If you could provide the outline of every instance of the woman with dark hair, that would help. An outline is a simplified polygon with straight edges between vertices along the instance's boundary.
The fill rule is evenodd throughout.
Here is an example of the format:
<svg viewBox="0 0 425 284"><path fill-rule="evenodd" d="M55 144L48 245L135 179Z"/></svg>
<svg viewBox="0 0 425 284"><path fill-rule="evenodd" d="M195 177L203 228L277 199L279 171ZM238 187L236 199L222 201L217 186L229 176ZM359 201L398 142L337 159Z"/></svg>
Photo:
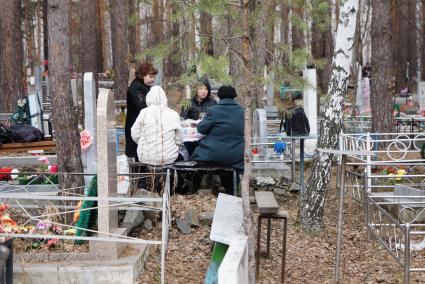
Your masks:
<svg viewBox="0 0 425 284"><path fill-rule="evenodd" d="M210 84L207 78L200 78L196 83L195 87L196 91L196 95L191 99L188 105L183 107L180 116L185 119L199 120L201 114L205 114L208 108L216 104L216 100L211 96L211 89Z"/></svg>
<svg viewBox="0 0 425 284"><path fill-rule="evenodd" d="M199 145L189 159L197 161L219 166L231 167L238 170L238 172L242 172L244 168L244 109L234 99L237 95L235 89L230 86L223 86L218 89L218 96L221 100L214 106L209 108L205 116L199 123L197 127L198 132L206 136L200 140ZM232 193L232 178L221 177L222 181L227 193Z"/></svg>
<svg viewBox="0 0 425 284"><path fill-rule="evenodd" d="M185 119L197 120L201 118L208 111L209 107L214 106L217 102L211 95L211 89L210 84L207 78L201 78L197 80L194 86L196 93L194 97L188 102L188 105L183 106L180 116ZM183 142L189 154L191 156L195 148L199 145L198 141Z"/></svg>
<svg viewBox="0 0 425 284"><path fill-rule="evenodd" d="M139 114L142 109L147 107L146 102L146 96L150 89L154 85L155 77L158 72L151 63L147 62L142 62L139 66L135 73L136 77L131 83L128 89L127 94L127 111L125 127L125 136L126 142L125 155L130 158L135 158L136 161L138 161L137 152L137 144L132 140L131 133L131 128L136 120Z"/></svg>

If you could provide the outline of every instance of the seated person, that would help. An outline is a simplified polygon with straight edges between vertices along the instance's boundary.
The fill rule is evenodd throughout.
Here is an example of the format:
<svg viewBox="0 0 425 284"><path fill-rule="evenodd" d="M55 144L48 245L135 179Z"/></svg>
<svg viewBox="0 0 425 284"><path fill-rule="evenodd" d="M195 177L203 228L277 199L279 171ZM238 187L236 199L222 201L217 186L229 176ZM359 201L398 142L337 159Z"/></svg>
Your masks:
<svg viewBox="0 0 425 284"><path fill-rule="evenodd" d="M244 109L234 99L237 95L235 89L230 86L223 86L218 89L218 96L220 100L216 105L208 109L207 113L197 126L197 131L206 136L200 140L199 146L195 150L190 159L193 160L219 166L231 167L238 170L238 172L242 172L244 168ZM227 193L232 194L232 177L221 177L222 181Z"/></svg>
<svg viewBox="0 0 425 284"><path fill-rule="evenodd" d="M183 106L181 113L181 117L185 119L189 119L196 120L200 119L205 114L209 107L213 106L217 103L215 99L211 96L211 88L209 82L207 78L202 78L196 82L195 87L196 93L186 106ZM185 142L184 144L190 156L194 150L198 145L197 141Z"/></svg>
<svg viewBox="0 0 425 284"><path fill-rule="evenodd" d="M182 131L179 114L175 111L167 107L167 99L164 90L159 86L155 86L151 88L146 97L146 101L147 107L141 110L134 124L131 128L131 134L132 138L137 144L137 153L140 162L150 165L159 166L170 164L183 157L179 153L179 147L183 141Z"/></svg>

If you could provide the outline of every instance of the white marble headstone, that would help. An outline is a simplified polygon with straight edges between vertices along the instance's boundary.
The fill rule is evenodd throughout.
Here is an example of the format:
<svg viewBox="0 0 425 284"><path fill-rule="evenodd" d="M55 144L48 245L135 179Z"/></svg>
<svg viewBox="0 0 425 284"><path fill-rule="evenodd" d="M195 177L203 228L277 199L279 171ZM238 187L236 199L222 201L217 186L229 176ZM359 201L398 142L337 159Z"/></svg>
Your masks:
<svg viewBox="0 0 425 284"><path fill-rule="evenodd" d="M96 152L96 116L97 112L96 107L96 85L92 71L84 74L84 120L85 130L89 131L93 138L93 143L87 150L83 150L85 155L86 162L85 163L86 166L85 171L87 173L95 173L97 168L96 161L97 163ZM89 185L92 176L85 176L85 182L86 186Z"/></svg>
<svg viewBox="0 0 425 284"><path fill-rule="evenodd" d="M253 127L254 143L267 143L267 137L268 133L267 128L267 120L266 111L263 109L256 109L253 114ZM257 147L259 156L261 157L265 157L267 156L267 152L262 148L264 147Z"/></svg>
<svg viewBox="0 0 425 284"><path fill-rule="evenodd" d="M425 83L424 81L420 81L419 83L418 81L418 86L417 91L418 95L419 107L420 110L424 110L425 108Z"/></svg>
<svg viewBox="0 0 425 284"><path fill-rule="evenodd" d="M316 69L305 69L303 72L303 76L305 81L304 92L303 90L304 109L307 117L309 121L310 129L310 134L315 135L318 133L317 124L317 80ZM305 151L311 153L309 152L314 152L317 143L317 139L307 139L305 143Z"/></svg>
<svg viewBox="0 0 425 284"><path fill-rule="evenodd" d="M230 195L220 193L217 199L211 230L210 235L210 239L214 241L229 245L232 240L233 239L240 236L246 236L243 227L243 219L242 198L237 197Z"/></svg>

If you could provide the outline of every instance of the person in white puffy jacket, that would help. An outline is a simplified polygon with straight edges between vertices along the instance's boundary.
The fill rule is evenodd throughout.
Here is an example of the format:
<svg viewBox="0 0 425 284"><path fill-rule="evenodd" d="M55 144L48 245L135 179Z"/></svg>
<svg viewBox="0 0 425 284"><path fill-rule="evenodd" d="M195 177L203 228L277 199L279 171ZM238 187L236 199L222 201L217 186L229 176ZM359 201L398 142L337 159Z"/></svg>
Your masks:
<svg viewBox="0 0 425 284"><path fill-rule="evenodd" d="M131 129L131 135L133 140L138 144L137 149L138 158L140 162L150 165L165 165L170 164L179 159L183 159L179 152L179 147L183 142L183 136L179 113L167 107L167 99L164 90L159 86L153 86L148 93L146 97L147 108L142 109Z"/></svg>

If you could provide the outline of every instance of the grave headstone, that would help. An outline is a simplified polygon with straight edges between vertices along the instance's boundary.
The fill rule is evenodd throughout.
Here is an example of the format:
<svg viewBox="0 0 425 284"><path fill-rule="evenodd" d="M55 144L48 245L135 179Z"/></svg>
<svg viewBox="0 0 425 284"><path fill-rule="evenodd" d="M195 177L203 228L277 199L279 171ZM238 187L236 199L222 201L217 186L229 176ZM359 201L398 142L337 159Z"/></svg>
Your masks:
<svg viewBox="0 0 425 284"><path fill-rule="evenodd" d="M303 72L304 81L306 81L303 94L304 105L304 109L307 117L309 121L310 129L310 134L318 134L317 123L317 80L316 69L305 69ZM317 143L317 139L307 139L305 142L305 151L311 153L309 152L314 152Z"/></svg>
<svg viewBox="0 0 425 284"><path fill-rule="evenodd" d="M257 109L254 111L253 118L253 129L254 143L267 143L267 134L268 136L267 127L267 122L266 111L263 109ZM257 146L256 149L258 149L258 156L261 158L265 158L267 155L267 151L264 150L262 146Z"/></svg>
<svg viewBox="0 0 425 284"><path fill-rule="evenodd" d="M38 66L34 68L34 77L35 93L38 93L41 104L45 101L43 100L42 83L42 66Z"/></svg>
<svg viewBox="0 0 425 284"><path fill-rule="evenodd" d="M369 78L365 77L366 78L363 78L361 82L362 94L362 104L360 110L360 114L362 114L366 115L370 114L370 83Z"/></svg>
<svg viewBox="0 0 425 284"><path fill-rule="evenodd" d="M84 120L85 130L89 131L93 138L93 142L91 146L85 151L85 163L86 167L85 169L85 173L96 173L96 164L97 160L96 153L96 112L96 86L93 73L89 72L84 74ZM85 176L85 183L87 187L90 184L91 176Z"/></svg>
<svg viewBox="0 0 425 284"><path fill-rule="evenodd" d="M99 92L97 108L97 128L96 132L97 142L97 157L103 157L97 161L98 189L98 195L99 199L98 204L98 237L109 237L109 234L121 235L127 230L124 228L118 228L118 214L117 209L113 207L109 207L110 204L107 198L117 196L116 167L115 128L115 108L113 92L111 90L100 88ZM116 243L110 242L90 242L90 253L96 257L116 259L120 253L125 247Z"/></svg>
<svg viewBox="0 0 425 284"><path fill-rule="evenodd" d="M418 96L419 108L421 110L425 110L425 81L422 81L418 82L417 92Z"/></svg>
<svg viewBox="0 0 425 284"><path fill-rule="evenodd" d="M215 211L210 234L210 239L216 242L229 245L232 240L236 237L241 236L245 236L243 224L242 198L220 193L217 199Z"/></svg>

